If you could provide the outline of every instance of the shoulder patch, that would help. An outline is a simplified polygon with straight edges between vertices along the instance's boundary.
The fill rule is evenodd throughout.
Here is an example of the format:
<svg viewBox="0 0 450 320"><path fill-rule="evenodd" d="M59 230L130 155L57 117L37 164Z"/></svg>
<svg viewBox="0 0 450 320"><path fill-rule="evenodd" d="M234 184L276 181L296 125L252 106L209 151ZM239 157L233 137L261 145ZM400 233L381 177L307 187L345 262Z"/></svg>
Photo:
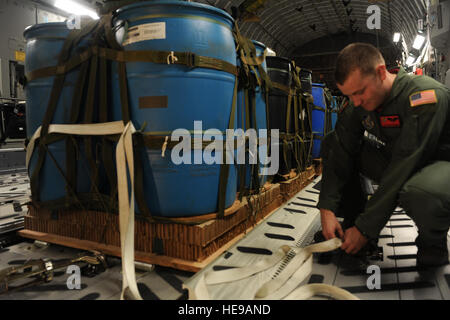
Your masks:
<svg viewBox="0 0 450 320"><path fill-rule="evenodd" d="M438 103L435 90L424 90L426 91L421 91L413 94L409 96L410 101L410 105L411 107L415 107L426 104L429 104Z"/></svg>
<svg viewBox="0 0 450 320"><path fill-rule="evenodd" d="M388 115L384 116L380 116L380 123L383 128L400 128L401 126L401 120L399 115Z"/></svg>

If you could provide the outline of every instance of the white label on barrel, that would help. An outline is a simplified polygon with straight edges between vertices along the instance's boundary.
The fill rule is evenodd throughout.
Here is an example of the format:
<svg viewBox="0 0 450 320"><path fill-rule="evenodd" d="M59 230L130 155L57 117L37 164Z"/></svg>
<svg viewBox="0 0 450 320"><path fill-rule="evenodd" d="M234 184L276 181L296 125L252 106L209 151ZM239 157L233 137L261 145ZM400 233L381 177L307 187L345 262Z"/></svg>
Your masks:
<svg viewBox="0 0 450 320"><path fill-rule="evenodd" d="M160 22L158 23L152 23L144 24L132 27L128 29L127 37L123 44L125 46L137 42L149 40L166 39L166 22Z"/></svg>

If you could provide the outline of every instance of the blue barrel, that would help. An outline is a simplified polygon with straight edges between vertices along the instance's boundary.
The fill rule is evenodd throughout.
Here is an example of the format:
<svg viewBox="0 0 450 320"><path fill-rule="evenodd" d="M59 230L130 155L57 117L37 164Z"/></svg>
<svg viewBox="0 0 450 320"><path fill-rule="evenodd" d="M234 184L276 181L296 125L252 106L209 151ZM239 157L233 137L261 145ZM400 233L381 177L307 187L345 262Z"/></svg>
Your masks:
<svg viewBox="0 0 450 320"><path fill-rule="evenodd" d="M262 88L258 86L255 91L255 114L256 124L254 123L253 115L251 109L249 114L250 120L250 127L257 129L258 137L261 129L267 129L267 124L266 103L265 94ZM246 119L244 90L240 89L238 93L238 100L237 127L243 129L244 133L248 129L246 126ZM248 157L246 157L246 165L245 188L248 189L253 189L254 187L253 183L251 183L251 167L248 161ZM265 166L258 161L259 182L262 187L267 180L267 175L263 174ZM266 49L265 45L257 41L252 41L255 46L257 56L263 55ZM260 155L262 161L266 161L267 152L267 146L262 145L258 149L259 153L258 160ZM267 65L265 59L262 65L263 69L267 72ZM240 60L239 58L236 65L240 66ZM256 67L258 77L261 77ZM240 180L238 178L238 188L240 184ZM268 137L264 136L263 138L266 138L266 142Z"/></svg>
<svg viewBox="0 0 450 320"><path fill-rule="evenodd" d="M325 115L326 105L324 93L325 84L312 83L312 93L315 107L313 107L312 114L312 133L314 137L312 152L313 158L318 158L320 153L320 147L321 141L325 134L324 132L325 124Z"/></svg>
<svg viewBox="0 0 450 320"><path fill-rule="evenodd" d="M285 92L277 88L273 88L270 92L269 99L269 121L270 129L279 129L281 134L282 133L290 132L291 133L295 132L294 120L291 120L289 128L286 128L286 123L288 99L288 93ZM292 67L290 59L279 57L270 56L266 58L268 69L268 74L272 82L278 83L288 88L291 88L292 78L291 71ZM290 113L293 115L293 105Z"/></svg>
<svg viewBox="0 0 450 320"><path fill-rule="evenodd" d="M26 45L25 73L47 67L57 66L58 58L64 42L70 31L64 21L59 23L46 23L33 25L25 29L24 34ZM41 202L60 199L66 196L66 181L58 168L64 171L66 167L66 155L65 140L46 145L54 160L47 154L40 172L39 185L39 198ZM25 88L27 102L26 107L27 138L30 138L42 123L48 105L53 84L54 76L30 80ZM62 91L51 124L67 124L70 120L70 110L78 71L74 70L67 74L64 87ZM91 185L88 170L89 166L83 154L84 146L81 142L77 148L81 150L78 161L77 188L77 193L89 193ZM36 148L29 166L29 175L32 175L37 163L38 153Z"/></svg>
<svg viewBox="0 0 450 320"><path fill-rule="evenodd" d="M228 126L233 99L233 93L236 77L226 72L203 68L191 68L181 65L158 64L143 62L126 63L131 120L136 128L142 128L145 121L144 132L153 135L170 137L175 129L187 129L194 138L202 137L202 132L194 132L194 121L202 121L203 132L208 129L217 129L224 133ZM126 50L144 50L190 52L200 55L223 60L236 66L235 42L232 31L234 19L224 11L211 6L192 2L174 1L154 1L137 3L117 9L114 24L118 26L124 22L126 27L119 28L115 36ZM170 148L163 158L161 150L147 149L141 155L143 162L143 179L145 200L152 215L168 217L193 216L217 212L220 164L210 165L201 160L199 164L194 164L195 153L201 156L201 149L190 153L192 164L176 164L172 161ZM112 120L122 120L117 65L113 69L112 89L113 93L112 106ZM229 207L235 202L237 181L236 167L231 165L227 185L225 206Z"/></svg>
<svg viewBox="0 0 450 320"><path fill-rule="evenodd" d="M70 31L64 22L59 22L55 23L49 23L37 24L26 28L24 32L25 41L27 41L26 48L25 73L47 67L52 67L58 65L58 57L66 38ZM28 82L25 88L27 103L26 113L27 135L29 139L42 123L49 100L52 88L54 77L48 77L44 78L39 78ZM60 100L67 103L61 103L61 107L57 108L53 119L55 123L67 123L69 119L72 95L72 91L67 89L62 92Z"/></svg>
<svg viewBox="0 0 450 320"><path fill-rule="evenodd" d="M272 88L269 95L269 123L270 129L278 129L280 134L293 133L295 132L294 116L294 108L292 103L291 107L291 118L289 127L286 127L287 109L289 93L277 88ZM268 74L272 82L281 84L289 89L292 83L292 69L291 60L281 57L268 56L266 60L268 67ZM289 174L292 168L297 166L293 163L294 145L293 141L283 141L280 138L279 149L279 166L278 175L284 175Z"/></svg>

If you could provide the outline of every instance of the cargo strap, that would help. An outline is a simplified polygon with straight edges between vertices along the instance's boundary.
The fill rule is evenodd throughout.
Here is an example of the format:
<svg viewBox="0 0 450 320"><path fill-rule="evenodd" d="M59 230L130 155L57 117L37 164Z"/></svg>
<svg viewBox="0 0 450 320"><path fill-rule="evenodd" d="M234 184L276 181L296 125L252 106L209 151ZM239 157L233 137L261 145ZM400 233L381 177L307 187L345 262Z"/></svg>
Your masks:
<svg viewBox="0 0 450 320"><path fill-rule="evenodd" d="M77 124L69 125L57 124L53 124L49 125L48 130L49 135L53 134L70 135L82 136L87 135L98 136L117 135L123 131L123 121L117 121L115 122L104 123L90 124ZM26 150L26 165L28 168L36 143L39 139L44 126L40 126L35 132L30 140Z"/></svg>
<svg viewBox="0 0 450 320"><path fill-rule="evenodd" d="M64 64L56 66L39 69L29 72L26 76L28 82L40 78L63 75L73 70L93 56L97 56L108 60L120 62L146 62L162 64L170 64L183 65L192 68L207 68L226 72L236 76L238 75L237 67L225 61L219 59L198 55L194 53L188 52L158 51L143 50L141 51L123 51L95 46L91 46L80 54L73 57ZM178 60L168 62L169 56L174 56Z"/></svg>
<svg viewBox="0 0 450 320"><path fill-rule="evenodd" d="M135 219L134 214L134 161L132 135L135 131L135 129L130 121L125 127L122 121L108 123L68 125L62 125L54 124L47 126L48 133L83 136L121 135L116 150L117 180L119 200L119 214L121 247L122 261L123 283L121 299L142 299L139 293L136 282L134 263L134 223ZM39 137L44 127L39 127L31 138L26 151L26 163L28 167L37 140ZM127 175L127 167L131 181L131 200L129 197Z"/></svg>
<svg viewBox="0 0 450 320"><path fill-rule="evenodd" d="M272 80L272 84L273 88L279 89L287 95L291 95L292 93L291 89L287 86L277 82L273 81Z"/></svg>
<svg viewBox="0 0 450 320"><path fill-rule="evenodd" d="M280 83L272 82L272 87L279 90L287 95L286 116L285 124L286 126L286 133L283 133L279 136L282 138L284 147L283 150L283 157L287 168L288 146L288 142L293 142L294 151L293 152L296 163L297 170L299 171L303 170L310 161L310 157L312 150L312 142L307 149L305 144L308 139L313 139L307 133L305 129L305 121L309 121L309 126L311 129L311 106L313 106L313 99L311 95L303 90L301 86L300 75L301 68L295 66L295 62L292 61L293 68L292 72L293 86L289 87ZM294 129L291 133L291 121L294 121ZM292 117L292 113L294 113L295 117ZM306 114L307 119L304 118Z"/></svg>
<svg viewBox="0 0 450 320"><path fill-rule="evenodd" d="M312 108L317 107L313 104L314 100L311 94L305 90L302 86L300 72L301 74L301 68L295 65L295 63L293 60L293 71L294 89L297 94L298 104L300 108L301 120L301 130L299 130L299 135L302 140L298 139L301 147L298 151L298 159L301 159L302 170L306 168L310 164L312 152L313 143L312 139L312 133L306 131L305 125L305 121L307 121L310 130L312 130ZM308 149L305 142L310 141ZM307 117L305 120L305 116Z"/></svg>
<svg viewBox="0 0 450 320"><path fill-rule="evenodd" d="M163 155L163 151L166 150L172 149L181 143L178 141L172 141L168 139L170 135L156 135L152 132L141 132L137 131L133 136L134 138L138 136L142 136L142 143L146 148L156 150L161 150ZM203 150L208 147L210 148L212 143L217 144L218 142L217 140L211 141L207 141L200 139L190 137L191 143L191 149L199 149ZM233 143L234 145L234 149L237 149L238 147L235 142L239 140L235 139ZM226 140L223 141L223 150L227 149L226 148ZM244 137L245 140L248 140L248 137Z"/></svg>
<svg viewBox="0 0 450 320"><path fill-rule="evenodd" d="M305 122L306 120L311 131L312 125L312 117L311 104L313 99L311 95L308 93L303 93L300 101L304 101L305 105L303 109L302 116L302 135L305 141L305 144L308 140L309 142L309 148L304 150L305 164L305 166L309 166L311 161L312 153L312 149L313 143L312 138L312 134L311 132L307 132L305 126Z"/></svg>
<svg viewBox="0 0 450 320"><path fill-rule="evenodd" d="M347 291L337 287L322 284L317 286L313 285L303 286L297 289L298 285L305 280L312 270L313 253L334 251L342 245L342 240L335 238L330 240L308 246L303 248L283 246L273 255L268 258L260 260L250 266L241 267L218 271L208 271L201 275L196 285L190 292L190 299L197 300L206 300L211 299L208 290L208 285L213 285L233 282L250 277L275 266L281 263L277 270L276 276L261 286L254 294L254 299L274 300L283 299L307 299L320 294L326 294L335 299L356 300L360 300L358 298Z"/></svg>
<svg viewBox="0 0 450 320"><path fill-rule="evenodd" d="M252 71L252 74L255 79L257 84L252 84L253 89L257 86L261 87L262 91L268 92L272 87L272 82L266 72L262 66L266 58L267 51L266 49L261 56L257 56L256 49L254 45L251 40L246 38L241 35L237 22L236 21L234 28L234 34L235 40L237 44L237 48L238 56L242 64L243 74L247 79L251 79L250 71ZM242 76L242 72L240 75Z"/></svg>
<svg viewBox="0 0 450 320"><path fill-rule="evenodd" d="M239 78L239 88L243 90L244 94L244 106L241 117L245 129L253 129L258 130L256 115L256 97L257 87L259 87L265 99L266 125L268 131L270 130L270 126L268 114L269 106L269 91L272 87L272 83L262 65L266 58L267 49L262 55L257 56L256 48L252 41L242 36L236 22L234 28L234 34L237 45L238 56L241 62ZM239 200L244 196L251 196L261 193L261 189L259 172L259 155L256 149L256 164L250 164L250 184L248 189L245 188L246 182L246 175L247 165L239 165L239 176L240 180L239 191ZM258 213L258 203L253 204L253 201L248 201L251 210L251 214L254 215ZM270 132L268 132L267 142L269 146L267 152L270 153ZM245 146L246 155L249 154L249 147ZM245 122L244 119L244 112L245 114Z"/></svg>
<svg viewBox="0 0 450 320"><path fill-rule="evenodd" d="M290 61L293 67L291 72L293 81L292 96L294 100L294 121L295 131L294 152L294 156L296 163L298 173L304 170L303 154L304 152L304 136L300 130L299 121L303 111L303 108L301 100L302 91L300 77L300 68L296 66L295 61Z"/></svg>
<svg viewBox="0 0 450 320"><path fill-rule="evenodd" d="M282 92L287 95L286 115L285 124L286 128L286 132L281 132L280 137L283 143L282 153L283 155L283 160L286 168L289 170L292 169L288 165L288 157L290 153L289 143L295 139L295 134L291 133L290 126L291 122L292 104L292 100L295 95L295 91L289 87L285 85L278 82L272 81L272 89L280 90ZM272 90L272 94L275 92ZM266 113L269 115L269 112Z"/></svg>
<svg viewBox="0 0 450 320"><path fill-rule="evenodd" d="M28 81L43 77L56 76L51 102L52 107L47 110L46 119L52 118L64 81L65 74L81 66L73 101L71 122L76 124L82 95L79 91L88 74L89 79L84 123L89 123L93 121L94 99L96 85L100 78L100 101L99 119L102 123L107 121L106 60L118 61L120 95L123 121L127 123L130 119L128 90L127 86L125 62L147 62L185 65L191 68L202 67L228 72L236 76L238 72L237 68L228 62L187 52L157 51L123 51L116 41L112 33L111 20L111 14L102 17L101 21L88 28L73 32L73 36L69 36L64 45L59 62L58 66L39 69L28 74ZM111 199L115 198L116 187L112 159L112 142L102 137L101 154L111 189ZM67 141L67 155L69 175L65 176L67 188L76 191L76 166L74 154L76 153L76 140L68 136ZM102 31L110 48L91 46L83 52L70 58L70 48L74 48L81 38L92 32L95 38L94 43L100 44L98 40ZM85 137L85 151L92 173L92 191L97 191L98 179L98 169L93 153L94 145L91 137ZM141 212L146 216L151 217L144 200L142 175L137 175L136 180L137 185L136 192L137 202ZM44 151L39 152L39 160L32 177L35 200L37 201L39 196L37 179L44 160ZM140 152L139 148L154 142L144 138L137 132L134 136L137 148L136 152ZM221 168L220 190L226 189L225 173L228 169ZM44 126L40 143L59 139L55 136L48 139ZM219 196L219 215L223 213L224 203L220 204L226 197ZM142 169L141 157L135 157L137 170ZM234 122L230 123L230 129L234 128ZM232 101L236 100L236 89ZM66 198L73 197L69 193Z"/></svg>
<svg viewBox="0 0 450 320"><path fill-rule="evenodd" d="M130 121L125 127L121 135L116 151L117 171L119 202L119 216L121 244L123 281L122 282L122 287L121 300L142 300L138 289L135 275L134 254L134 247L135 230L134 226L135 220L134 195L134 168L133 149L132 134L136 131ZM131 181L131 200L129 197L127 175L127 167L129 172L129 176Z"/></svg>
<svg viewBox="0 0 450 320"><path fill-rule="evenodd" d="M106 204L115 200L97 193L89 197L87 194L75 194L71 203L75 204L84 210L92 209L99 210L105 210L105 212L115 212L115 207ZM219 213L211 213L198 216L174 218L175 217L165 217L151 216L149 212L141 211L146 221L153 223L175 223L191 225L196 225L210 220L219 218ZM137 131L133 135L133 143L135 150L135 172L143 172L139 170L141 162L136 160L138 153L139 140L142 139L143 143L147 148L157 150L162 150L167 136L149 136L147 131L144 133ZM83 129L86 124L75 127L80 130L80 134L71 134L59 133L61 126L67 125L51 125L48 134L42 143L44 146L64 139L73 139L77 136L83 136ZM105 135L103 127L105 124L100 123L91 125L99 131L97 135L111 143L116 144L119 139L119 135ZM28 168L31 157L36 145L40 140L39 136L41 129L40 127L33 136L28 145L26 162ZM143 210L149 210L145 202L140 204L140 199L145 199L145 195L138 196L139 192L142 192L144 186L139 186L139 173L135 178L135 194L137 206L142 206ZM59 208L64 207L65 203L61 200L51 200L44 203L46 208ZM224 216L228 216L235 213L239 202L236 202L233 206L225 210ZM83 204L94 200L100 203L101 207L92 207L88 208ZM173 148L177 142L171 142L167 144L167 150ZM61 168L57 167L63 178L66 178L66 173ZM116 127L120 127L123 122L120 121L111 123ZM211 142L203 142L201 146L202 150L208 146ZM193 149L197 142L193 141L191 142ZM115 166L112 174L115 178ZM51 153L48 154L53 159ZM71 193L74 191L69 189Z"/></svg>
<svg viewBox="0 0 450 320"><path fill-rule="evenodd" d="M293 67L292 74L294 82L294 86L298 91L303 90L301 83L300 76L301 68L297 66L296 67L295 61L293 61L291 62Z"/></svg>
<svg viewBox="0 0 450 320"><path fill-rule="evenodd" d="M39 203L39 188L38 181L41 169L45 160L45 153L52 159L66 182L66 193L64 207L73 206L74 200L79 203L77 193L77 160L78 151L77 140L72 136L66 136L66 165L65 172L59 168L58 164L45 144L58 140L58 135L48 136L45 128L51 123L65 80L65 74L72 70L78 69L78 78L74 89L69 123L77 123L81 121L87 124L95 121L108 122L107 102L107 62L104 58L91 54L90 50L95 50L94 46L79 54L73 53L82 39L88 36L91 43L104 43L102 32L109 29L106 27L111 25L111 14L103 16L99 21L92 21L79 30L73 30L65 41L58 60L58 66L37 70L30 78L52 75L55 77L50 99L43 121L37 165L31 175L32 198L35 203ZM86 202L100 200L101 209L107 211L116 206L115 202L116 192L112 147L112 142L102 137L101 145L91 137L84 137L85 153L90 168L89 175L91 182L91 196L83 196ZM103 163L110 185L111 194L109 198L99 192L99 167L100 149ZM61 199L45 201L45 205L61 207ZM84 105L84 120L79 119L81 105ZM110 42L112 36L106 32L105 38ZM112 43L111 47L118 48L117 44ZM99 105L98 110L94 104L98 101ZM86 101L80 101L86 95Z"/></svg>
<svg viewBox="0 0 450 320"><path fill-rule="evenodd" d="M228 180L230 169L230 164L227 163L226 158L226 153L224 150L223 155L223 162L220 167L219 179L218 198L218 217L223 219L225 210L226 195ZM236 109L237 100L238 82L238 76L235 77L235 82L233 91L233 95L231 111L229 122L228 129L234 130L235 123Z"/></svg>
<svg viewBox="0 0 450 320"><path fill-rule="evenodd" d="M76 139L70 136L67 136L66 141L66 191L67 199L66 203L73 203L74 194L68 190L77 190L77 176L78 168L77 164L79 159L78 158L78 145ZM70 119L69 123L73 124L77 123L80 114L81 100L83 89L84 84L88 71L89 65L89 61L86 61L81 65L74 91L79 94L74 95L72 102Z"/></svg>
<svg viewBox="0 0 450 320"><path fill-rule="evenodd" d="M40 132L41 141L45 138L48 132L48 128L53 118L65 81L65 72L61 72L66 68L64 66L67 62L72 51L76 44L87 35L97 29L101 25L99 21L90 21L86 27L80 30L74 30L70 32L59 55L58 60L57 74L54 79L51 93L49 101L42 123L42 129ZM39 202L39 181L40 171L43 166L48 151L44 145L40 144L39 146L37 163L35 169L31 175L30 182L32 198L34 202ZM79 93L74 92L74 95Z"/></svg>
<svg viewBox="0 0 450 320"><path fill-rule="evenodd" d="M280 135L284 137L283 142L284 147L283 150L283 156L285 163L286 167L289 171L293 168L288 165L287 159L293 151L295 160L297 164L296 168L299 168L297 154L298 130L297 132L298 120L297 115L298 115L296 95L296 91L280 84L277 84L278 88L284 91L288 95L287 99L286 114L285 127L286 125L286 134ZM292 141L293 143L294 150L290 149L289 146L288 141ZM291 123L293 117L294 124L294 132L291 132ZM294 117L291 116L294 112Z"/></svg>

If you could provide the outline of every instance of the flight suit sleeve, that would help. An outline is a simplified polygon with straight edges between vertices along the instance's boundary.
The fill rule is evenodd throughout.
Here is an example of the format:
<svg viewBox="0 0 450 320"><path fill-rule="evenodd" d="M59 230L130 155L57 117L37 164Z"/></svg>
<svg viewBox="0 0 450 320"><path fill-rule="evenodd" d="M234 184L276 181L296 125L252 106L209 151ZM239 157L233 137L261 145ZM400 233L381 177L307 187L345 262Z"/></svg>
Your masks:
<svg viewBox="0 0 450 320"><path fill-rule="evenodd" d="M327 209L336 212L339 206L344 186L349 179L354 167L354 162L360 150L364 130L356 110L352 105L348 105L339 115L334 131L327 135L322 144L322 148L321 152L323 163L323 168L319 200L317 207L321 209Z"/></svg>
<svg viewBox="0 0 450 320"><path fill-rule="evenodd" d="M355 220L355 225L363 235L369 238L377 238L380 232L385 226L397 204L398 195L402 187L411 176L428 162L435 153L440 136L448 116L449 93L442 89L435 89L437 102L413 107L409 105L399 138L395 143L391 161L382 176L378 189L368 202L364 212Z"/></svg>

